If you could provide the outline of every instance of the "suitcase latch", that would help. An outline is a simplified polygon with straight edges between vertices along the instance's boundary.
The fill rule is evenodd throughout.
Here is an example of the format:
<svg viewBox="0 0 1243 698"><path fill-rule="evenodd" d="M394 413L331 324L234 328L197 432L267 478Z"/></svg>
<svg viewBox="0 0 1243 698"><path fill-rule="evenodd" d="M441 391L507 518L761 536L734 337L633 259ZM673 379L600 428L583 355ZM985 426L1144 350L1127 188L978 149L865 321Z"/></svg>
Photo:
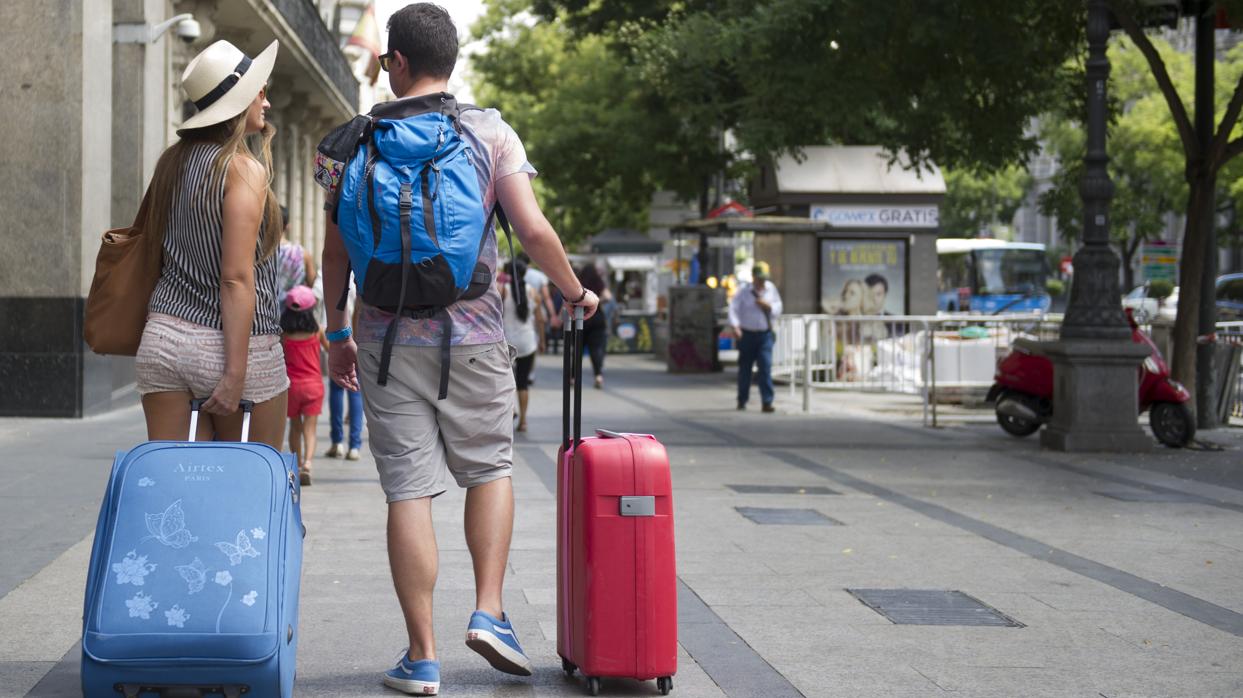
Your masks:
<svg viewBox="0 0 1243 698"><path fill-rule="evenodd" d="M620 503L619 512L621 516L629 517L655 516L655 496L620 496Z"/></svg>

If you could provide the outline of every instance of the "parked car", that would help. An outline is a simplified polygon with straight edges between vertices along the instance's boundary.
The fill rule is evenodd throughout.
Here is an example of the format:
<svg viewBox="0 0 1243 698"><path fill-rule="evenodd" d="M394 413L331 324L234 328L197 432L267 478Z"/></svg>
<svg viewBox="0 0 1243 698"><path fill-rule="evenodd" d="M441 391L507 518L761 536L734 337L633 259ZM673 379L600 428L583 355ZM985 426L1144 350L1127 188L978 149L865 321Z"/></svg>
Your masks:
<svg viewBox="0 0 1243 698"><path fill-rule="evenodd" d="M1216 301L1218 321L1234 321L1243 320L1243 273L1233 273L1220 276L1216 282Z"/></svg>
<svg viewBox="0 0 1243 698"><path fill-rule="evenodd" d="M1171 321L1176 319L1179 294L1179 287L1175 286L1171 295L1166 299L1159 301L1149 295L1149 283L1133 289L1123 297L1122 303L1123 307L1132 309L1138 322L1148 322L1155 318ZM1218 321L1236 321L1243 320L1243 273L1232 273L1223 275L1217 278L1215 295Z"/></svg>
<svg viewBox="0 0 1243 698"><path fill-rule="evenodd" d="M1167 320L1171 322L1175 320L1179 295L1179 287L1175 286L1170 296L1164 299L1158 299L1150 296L1150 284L1146 283L1133 289L1123 297L1122 303L1123 307L1132 309L1135 319L1142 323L1157 319Z"/></svg>

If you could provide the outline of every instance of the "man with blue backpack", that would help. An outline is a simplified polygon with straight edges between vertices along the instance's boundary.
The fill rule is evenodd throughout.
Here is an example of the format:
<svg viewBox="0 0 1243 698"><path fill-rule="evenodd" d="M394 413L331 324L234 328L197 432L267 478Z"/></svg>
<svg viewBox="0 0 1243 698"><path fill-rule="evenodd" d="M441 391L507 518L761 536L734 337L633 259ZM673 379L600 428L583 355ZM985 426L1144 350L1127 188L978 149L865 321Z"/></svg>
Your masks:
<svg viewBox="0 0 1243 698"><path fill-rule="evenodd" d="M502 589L513 524L513 496L510 481L515 390L510 351L504 339L501 296L495 282L498 259L495 221L509 234L509 220L524 247L571 304L594 314L599 299L578 283L558 237L538 206L530 181L536 174L517 135L497 112L459 103L445 90L459 52L457 32L447 11L427 2L398 10L389 21L388 52L379 58L396 98L330 132L318 148L315 178L331 192L322 266L326 299L341 297L352 269L361 306L357 327L350 328L343 307L329 304L328 325L330 378L347 389L362 388L372 451L388 503L388 549L391 569L410 645L383 678L384 684L410 694L429 695L439 692L439 671L432 624L432 598L437 572L437 550L431 518L431 499L447 490L449 474L466 492L465 532L476 578L476 608L468 623L466 643L502 672L529 676L533 669L503 608Z"/></svg>

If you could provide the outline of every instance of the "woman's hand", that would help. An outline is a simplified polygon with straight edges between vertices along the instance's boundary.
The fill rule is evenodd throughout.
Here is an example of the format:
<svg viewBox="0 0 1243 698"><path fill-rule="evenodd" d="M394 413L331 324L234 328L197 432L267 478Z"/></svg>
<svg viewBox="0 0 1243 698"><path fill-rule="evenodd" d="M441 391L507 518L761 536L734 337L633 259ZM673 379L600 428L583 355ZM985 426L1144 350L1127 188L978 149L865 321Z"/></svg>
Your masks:
<svg viewBox="0 0 1243 698"><path fill-rule="evenodd" d="M224 416L232 414L238 409L245 381L245 376L232 376L226 373L219 382L208 399L203 405L202 410L208 413Z"/></svg>

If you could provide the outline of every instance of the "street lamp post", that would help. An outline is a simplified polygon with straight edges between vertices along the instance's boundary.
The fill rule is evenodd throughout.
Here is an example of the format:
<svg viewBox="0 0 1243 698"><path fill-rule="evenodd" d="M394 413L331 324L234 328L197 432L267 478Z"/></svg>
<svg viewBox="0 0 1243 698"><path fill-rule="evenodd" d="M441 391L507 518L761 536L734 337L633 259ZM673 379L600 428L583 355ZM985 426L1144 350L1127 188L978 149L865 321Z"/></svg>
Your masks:
<svg viewBox="0 0 1243 698"><path fill-rule="evenodd" d="M1106 55L1111 16L1105 0L1089 0L1087 32L1089 55L1086 65L1088 100L1087 151L1080 191L1084 206L1082 246L1073 257L1074 278L1059 341L1030 346L1051 359L1055 368L1054 413L1040 440L1045 447L1065 451L1133 451L1151 448L1151 442L1138 427L1137 366L1149 354L1146 348L1131 342L1131 331L1121 308L1118 275L1120 261L1109 245L1109 208L1114 189L1107 170L1108 157L1106 150L1107 89L1110 66Z"/></svg>

